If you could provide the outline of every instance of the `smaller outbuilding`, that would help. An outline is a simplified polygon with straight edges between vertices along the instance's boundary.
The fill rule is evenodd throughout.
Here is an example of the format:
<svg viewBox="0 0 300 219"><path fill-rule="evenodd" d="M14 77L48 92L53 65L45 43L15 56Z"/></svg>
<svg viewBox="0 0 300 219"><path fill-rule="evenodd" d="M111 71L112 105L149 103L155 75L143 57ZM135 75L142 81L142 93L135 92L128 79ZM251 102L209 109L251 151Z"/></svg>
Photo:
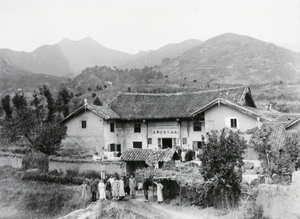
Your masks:
<svg viewBox="0 0 300 219"><path fill-rule="evenodd" d="M167 149L156 150L150 149L130 149L124 152L121 158L122 161L126 162L126 172L131 175L131 174L135 172L136 169L140 168L144 168L149 166L153 166L156 168L171 167L175 167L175 160L178 159L178 155L175 149L169 148Z"/></svg>

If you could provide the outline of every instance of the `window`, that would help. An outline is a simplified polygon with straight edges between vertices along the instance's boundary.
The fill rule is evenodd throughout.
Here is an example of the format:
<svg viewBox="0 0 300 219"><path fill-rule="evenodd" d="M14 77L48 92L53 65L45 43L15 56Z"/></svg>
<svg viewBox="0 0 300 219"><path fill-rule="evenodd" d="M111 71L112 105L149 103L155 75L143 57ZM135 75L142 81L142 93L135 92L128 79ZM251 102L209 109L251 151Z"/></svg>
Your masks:
<svg viewBox="0 0 300 219"><path fill-rule="evenodd" d="M202 148L203 142L201 141L193 141L193 150L203 149Z"/></svg>
<svg viewBox="0 0 300 219"><path fill-rule="evenodd" d="M112 151L110 152L115 151L121 152L121 144L110 144L109 147L109 151Z"/></svg>
<svg viewBox="0 0 300 219"><path fill-rule="evenodd" d="M230 118L230 124L231 126L229 127L233 128L237 128L237 119L236 118L232 118L231 120Z"/></svg>
<svg viewBox="0 0 300 219"><path fill-rule="evenodd" d="M193 123L194 131L201 131L201 122L197 121L194 121Z"/></svg>
<svg viewBox="0 0 300 219"><path fill-rule="evenodd" d="M136 133L140 133L141 131L141 123L135 123L134 126L134 132Z"/></svg>
<svg viewBox="0 0 300 219"><path fill-rule="evenodd" d="M115 129L113 121L111 124L110 122L110 132L114 132L114 127Z"/></svg>
<svg viewBox="0 0 300 219"><path fill-rule="evenodd" d="M86 121L87 120L83 120L82 119L81 124L82 129L86 129L87 126Z"/></svg>
<svg viewBox="0 0 300 219"><path fill-rule="evenodd" d="M152 144L152 138L148 138L148 144Z"/></svg>
<svg viewBox="0 0 300 219"><path fill-rule="evenodd" d="M182 142L183 144L187 144L187 138L182 138Z"/></svg>
<svg viewBox="0 0 300 219"><path fill-rule="evenodd" d="M142 148L142 142L133 142L133 148Z"/></svg>

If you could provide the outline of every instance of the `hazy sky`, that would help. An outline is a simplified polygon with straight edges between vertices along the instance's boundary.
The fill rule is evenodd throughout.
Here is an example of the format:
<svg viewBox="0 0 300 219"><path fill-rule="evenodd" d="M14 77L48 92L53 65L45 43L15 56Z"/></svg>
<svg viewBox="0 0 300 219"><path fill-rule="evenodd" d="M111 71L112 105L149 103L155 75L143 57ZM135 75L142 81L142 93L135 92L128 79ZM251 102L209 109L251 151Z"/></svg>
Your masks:
<svg viewBox="0 0 300 219"><path fill-rule="evenodd" d="M268 42L292 45L298 44L300 52L300 0L105 0L0 0L0 48L8 48L19 51L31 51L42 45L48 44L54 44L65 38L76 40L89 36L106 47L132 53L136 53L141 50L156 49L166 44L179 42L189 39L196 39L205 40L223 33L230 32L253 37Z"/></svg>

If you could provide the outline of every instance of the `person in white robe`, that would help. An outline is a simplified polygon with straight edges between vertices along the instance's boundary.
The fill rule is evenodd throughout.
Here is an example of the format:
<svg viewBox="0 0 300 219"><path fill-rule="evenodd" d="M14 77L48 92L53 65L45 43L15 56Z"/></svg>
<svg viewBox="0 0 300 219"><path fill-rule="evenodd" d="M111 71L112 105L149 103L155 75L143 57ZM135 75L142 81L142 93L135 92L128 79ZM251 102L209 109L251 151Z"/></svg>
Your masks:
<svg viewBox="0 0 300 219"><path fill-rule="evenodd" d="M129 180L130 194L132 197L133 199L135 197L136 193L136 187L135 189L136 185L136 182L135 177L134 179L132 174Z"/></svg>
<svg viewBox="0 0 300 219"><path fill-rule="evenodd" d="M158 204L162 203L163 201L163 197L162 192L163 186L160 181L156 182L154 180L155 185L156 183L157 189L157 198Z"/></svg>
<svg viewBox="0 0 300 219"><path fill-rule="evenodd" d="M116 178L115 176L112 184L112 193L113 199L117 199L119 194L119 190L118 192L119 188L119 184L118 186L119 182Z"/></svg>
<svg viewBox="0 0 300 219"><path fill-rule="evenodd" d="M106 198L105 185L102 179L101 179L98 185L99 195L99 199L101 200L105 200Z"/></svg>
<svg viewBox="0 0 300 219"><path fill-rule="evenodd" d="M119 194L119 199L121 199L125 197L124 182L124 180L122 176L121 179L119 181L119 190L118 188Z"/></svg>

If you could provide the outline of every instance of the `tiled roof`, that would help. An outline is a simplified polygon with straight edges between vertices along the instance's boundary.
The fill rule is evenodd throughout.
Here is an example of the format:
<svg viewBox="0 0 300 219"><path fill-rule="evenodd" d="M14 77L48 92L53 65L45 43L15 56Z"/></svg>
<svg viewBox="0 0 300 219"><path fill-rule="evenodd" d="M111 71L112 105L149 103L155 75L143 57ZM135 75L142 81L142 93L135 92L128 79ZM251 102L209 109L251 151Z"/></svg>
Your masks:
<svg viewBox="0 0 300 219"><path fill-rule="evenodd" d="M120 93L107 105L120 116L121 119L153 119L176 118L186 118L191 116L195 112L218 98L226 100L241 105L248 105L254 107L256 106L252 98L250 88L248 87L238 87L232 88L215 90L185 93L156 94L148 93Z"/></svg>
<svg viewBox="0 0 300 219"><path fill-rule="evenodd" d="M79 108L75 111L70 114L60 122L65 122L71 118L75 116L85 110L88 110L100 116L105 119L115 118L119 118L119 115L111 109L107 107L99 106L92 106L86 103L84 105Z"/></svg>
<svg viewBox="0 0 300 219"><path fill-rule="evenodd" d="M272 129L272 132L270 137L272 146L273 149L278 150L279 150L284 147L286 137L290 137L297 132L288 130L285 129L286 123L282 122L272 122L270 123L266 123L264 124Z"/></svg>
<svg viewBox="0 0 300 219"><path fill-rule="evenodd" d="M259 111L255 108L247 106L242 106L237 104L230 101L219 98L217 98L217 99L208 104L192 114L192 116L193 116L201 112L203 112L207 110L209 108L217 104L222 104L234 109L238 111L248 115L255 118L259 117L263 120L261 121L272 121L272 119L266 116Z"/></svg>
<svg viewBox="0 0 300 219"><path fill-rule="evenodd" d="M297 124L300 120L300 115L297 116L299 117L292 119L294 120L290 120L290 121L285 127L286 129L290 129L293 125Z"/></svg>
<svg viewBox="0 0 300 219"><path fill-rule="evenodd" d="M160 150L144 149L129 149L122 154L121 160L126 161L145 161L151 157L152 156L154 157L156 161L160 161L167 162L171 160L173 158L175 151L174 149L164 149Z"/></svg>

